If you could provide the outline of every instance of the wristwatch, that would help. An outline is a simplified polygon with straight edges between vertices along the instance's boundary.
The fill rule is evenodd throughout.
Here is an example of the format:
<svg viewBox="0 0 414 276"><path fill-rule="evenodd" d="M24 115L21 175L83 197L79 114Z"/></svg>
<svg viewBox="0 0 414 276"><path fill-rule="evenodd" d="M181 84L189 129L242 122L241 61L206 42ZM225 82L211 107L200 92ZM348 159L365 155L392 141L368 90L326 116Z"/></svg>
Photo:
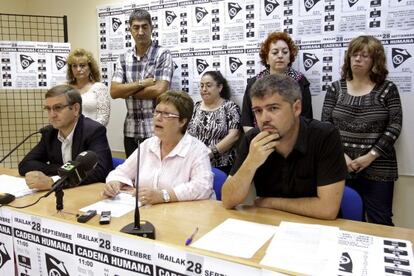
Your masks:
<svg viewBox="0 0 414 276"><path fill-rule="evenodd" d="M163 201L166 203L170 202L170 196L167 190L163 189L161 191L162 193Z"/></svg>
<svg viewBox="0 0 414 276"><path fill-rule="evenodd" d="M373 157L378 157L379 156L378 152L376 152L373 148L372 150L371 148L370 153Z"/></svg>

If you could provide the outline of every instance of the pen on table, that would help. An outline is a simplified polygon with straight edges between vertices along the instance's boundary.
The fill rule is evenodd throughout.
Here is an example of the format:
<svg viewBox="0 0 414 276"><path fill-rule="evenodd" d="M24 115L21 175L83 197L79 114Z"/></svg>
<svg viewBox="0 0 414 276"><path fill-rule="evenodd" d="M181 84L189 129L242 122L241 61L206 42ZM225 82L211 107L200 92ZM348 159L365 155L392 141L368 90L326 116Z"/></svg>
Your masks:
<svg viewBox="0 0 414 276"><path fill-rule="evenodd" d="M196 228L189 238L187 240L186 238L185 244L186 246L190 245L193 240L194 237L197 233L199 228L197 226Z"/></svg>

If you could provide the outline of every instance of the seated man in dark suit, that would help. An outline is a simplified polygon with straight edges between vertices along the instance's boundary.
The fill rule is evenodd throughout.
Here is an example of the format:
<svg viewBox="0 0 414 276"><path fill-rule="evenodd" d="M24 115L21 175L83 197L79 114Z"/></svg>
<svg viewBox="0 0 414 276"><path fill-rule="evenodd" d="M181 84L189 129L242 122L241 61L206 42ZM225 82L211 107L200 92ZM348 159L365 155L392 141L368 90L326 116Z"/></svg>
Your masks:
<svg viewBox="0 0 414 276"><path fill-rule="evenodd" d="M19 171L20 175L24 175L28 186L42 190L50 189L54 181L50 176L57 175L57 170L65 163L76 158L79 153L87 150L95 152L98 157L98 164L82 182L81 184L86 184L98 182L104 182L107 175L112 168L112 158L110 149L106 135L106 128L99 123L82 115L82 100L81 96L77 90L67 85L60 85L54 87L47 91L45 95L44 109L48 112L48 116L50 123L53 127L47 128L42 134L41 140L24 158L19 165Z"/></svg>
<svg viewBox="0 0 414 276"><path fill-rule="evenodd" d="M290 77L274 75L269 75L255 82L250 92L252 109L259 127L249 130L240 143L237 157L229 176L222 188L222 201L225 208L232 208L244 201L248 194L250 186L254 182L258 198L254 201L256 206L275 209L312 217L324 219L335 219L338 213L344 187L345 178L347 173L339 132L333 125L301 117L301 93L298 84Z"/></svg>

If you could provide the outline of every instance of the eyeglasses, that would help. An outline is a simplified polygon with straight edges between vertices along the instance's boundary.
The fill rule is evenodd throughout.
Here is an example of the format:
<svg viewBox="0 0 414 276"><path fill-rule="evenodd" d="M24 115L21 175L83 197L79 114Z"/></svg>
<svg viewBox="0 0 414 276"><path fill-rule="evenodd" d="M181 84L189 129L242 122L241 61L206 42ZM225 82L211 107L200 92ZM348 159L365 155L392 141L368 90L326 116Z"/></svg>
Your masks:
<svg viewBox="0 0 414 276"><path fill-rule="evenodd" d="M67 104L65 105L61 104L58 104L54 105L52 107L48 106L44 106L43 109L49 113L53 110L53 112L58 113L62 112L63 109L69 106L71 106L74 104Z"/></svg>
<svg viewBox="0 0 414 276"><path fill-rule="evenodd" d="M162 118L167 119L176 118L180 118L180 115L172 113L156 110L154 110L153 114L154 118L157 117L159 116L157 115L161 115Z"/></svg>
<svg viewBox="0 0 414 276"><path fill-rule="evenodd" d="M356 53L354 53L350 56L353 58L355 58L359 57L364 59L368 59L371 58L371 55L367 53L363 52L362 53L360 52Z"/></svg>

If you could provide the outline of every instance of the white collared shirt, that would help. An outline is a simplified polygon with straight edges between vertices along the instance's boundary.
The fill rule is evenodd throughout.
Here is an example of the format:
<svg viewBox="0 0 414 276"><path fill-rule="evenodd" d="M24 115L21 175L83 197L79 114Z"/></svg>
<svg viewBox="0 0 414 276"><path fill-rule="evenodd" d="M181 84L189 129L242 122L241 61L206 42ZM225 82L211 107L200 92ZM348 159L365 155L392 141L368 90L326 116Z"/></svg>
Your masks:
<svg viewBox="0 0 414 276"><path fill-rule="evenodd" d="M57 139L62 143L61 146L61 150L62 154L63 164L67 163L67 162L72 160L72 147L74 131L76 127L77 123L77 120L72 130L66 138L64 138L59 130Z"/></svg>
<svg viewBox="0 0 414 276"><path fill-rule="evenodd" d="M140 146L141 151L140 156L140 171L139 180L140 186L148 186L157 189L173 189L179 201L185 201L211 198L214 193L212 188L213 178L207 147L202 142L188 134L185 134L173 150L162 160L160 153L160 139L154 136L144 141ZM134 186L137 172L137 149L133 154L122 164L110 173L107 177L106 182L113 181L119 181L130 186Z"/></svg>

